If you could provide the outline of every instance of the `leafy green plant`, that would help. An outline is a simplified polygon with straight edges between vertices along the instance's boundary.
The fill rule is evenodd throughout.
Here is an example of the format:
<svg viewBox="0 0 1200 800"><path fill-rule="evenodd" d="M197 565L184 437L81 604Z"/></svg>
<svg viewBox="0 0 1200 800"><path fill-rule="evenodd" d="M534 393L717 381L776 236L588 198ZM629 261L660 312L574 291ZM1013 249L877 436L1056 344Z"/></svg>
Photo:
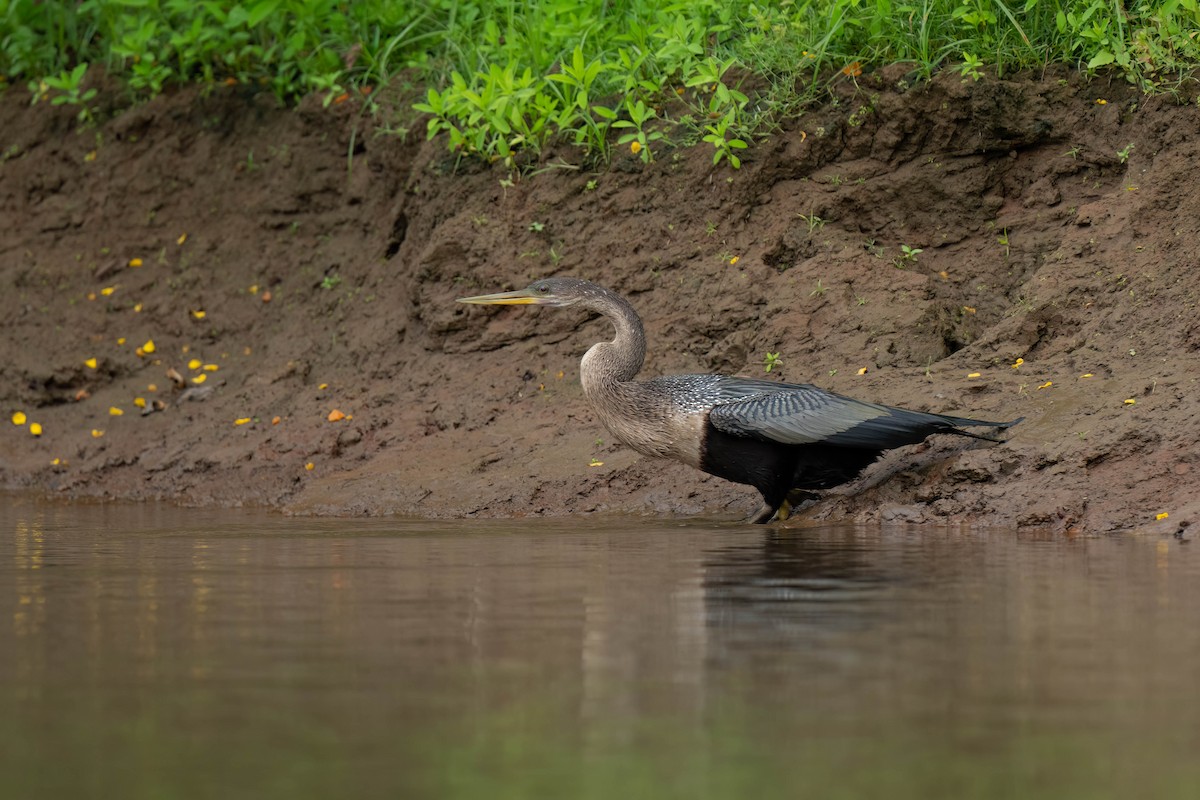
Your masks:
<svg viewBox="0 0 1200 800"><path fill-rule="evenodd" d="M618 144L629 144L632 152L640 156L641 160L647 163L654 159L649 143L664 139L664 135L660 130L647 130L647 124L657 116L657 112L642 101L626 98L625 109L630 119L618 119L611 124L613 128L630 130L618 138Z"/></svg>
<svg viewBox="0 0 1200 800"><path fill-rule="evenodd" d="M734 113L732 110L714 124L705 126L707 133L702 140L712 144L715 150L712 164L717 165L722 159L726 159L734 169L740 169L741 160L733 151L749 147L745 141L735 136L730 139L730 129L734 123Z"/></svg>
<svg viewBox="0 0 1200 800"><path fill-rule="evenodd" d="M96 88L83 89L82 84L89 66L86 62L78 65L71 71L63 71L57 76L46 77L40 82L30 87L34 103L48 96L49 89L59 92L49 99L52 105L71 105L80 107L77 117L80 122L89 123L94 122L93 111L88 105L97 95Z"/></svg>
<svg viewBox="0 0 1200 800"><path fill-rule="evenodd" d="M782 365L782 360L779 352L774 353L768 352L765 355L763 363L765 372L770 373L773 369Z"/></svg>
<svg viewBox="0 0 1200 800"><path fill-rule="evenodd" d="M917 257L924 249L911 247L902 243L901 248L901 254L896 260L895 265L900 268L904 268L905 266L917 263Z"/></svg>

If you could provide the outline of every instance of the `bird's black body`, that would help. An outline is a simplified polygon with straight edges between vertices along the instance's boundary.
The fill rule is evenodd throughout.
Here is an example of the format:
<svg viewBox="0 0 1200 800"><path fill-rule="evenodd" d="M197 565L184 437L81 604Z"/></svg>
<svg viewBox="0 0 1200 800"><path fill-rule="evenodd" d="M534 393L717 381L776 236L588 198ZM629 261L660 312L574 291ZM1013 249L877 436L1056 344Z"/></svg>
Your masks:
<svg viewBox="0 0 1200 800"><path fill-rule="evenodd" d="M621 441L643 454L675 459L722 478L758 488L765 502L752 521L767 522L778 513L792 490L828 489L852 480L888 449L920 442L933 433L946 433L988 439L960 429L975 426L1004 429L1021 421L993 422L914 411L855 400L814 386L717 375L679 375L636 381L646 349L641 322L633 308L620 296L586 281L563 277L537 281L526 290L462 299L462 303L580 305L609 317L617 329L614 341L596 344L584 355L580 375L585 392L604 425Z"/></svg>

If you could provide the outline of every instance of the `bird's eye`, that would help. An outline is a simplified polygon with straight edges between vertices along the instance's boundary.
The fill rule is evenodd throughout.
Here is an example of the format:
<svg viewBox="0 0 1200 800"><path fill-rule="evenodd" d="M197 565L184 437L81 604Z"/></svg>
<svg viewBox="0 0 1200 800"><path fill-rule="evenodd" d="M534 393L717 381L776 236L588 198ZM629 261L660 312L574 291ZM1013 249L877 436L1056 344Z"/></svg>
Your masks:
<svg viewBox="0 0 1200 800"><path fill-rule="evenodd" d="M543 284L537 287L537 291L541 294L548 294L550 291L550 286Z"/></svg>

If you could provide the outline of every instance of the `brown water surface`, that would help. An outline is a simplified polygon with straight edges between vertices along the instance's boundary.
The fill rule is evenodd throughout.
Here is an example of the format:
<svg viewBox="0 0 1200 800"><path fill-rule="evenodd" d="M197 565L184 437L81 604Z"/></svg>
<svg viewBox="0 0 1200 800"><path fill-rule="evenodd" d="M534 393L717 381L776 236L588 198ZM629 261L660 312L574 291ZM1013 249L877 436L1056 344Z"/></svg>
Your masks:
<svg viewBox="0 0 1200 800"><path fill-rule="evenodd" d="M60 506L0 495L0 797L792 798L797 797L1200 797L1200 700L1200 555L1186 540L1130 536L1080 538L921 528L787 530L693 520L586 518L515 522L295 519L253 512L202 511L156 506Z"/></svg>

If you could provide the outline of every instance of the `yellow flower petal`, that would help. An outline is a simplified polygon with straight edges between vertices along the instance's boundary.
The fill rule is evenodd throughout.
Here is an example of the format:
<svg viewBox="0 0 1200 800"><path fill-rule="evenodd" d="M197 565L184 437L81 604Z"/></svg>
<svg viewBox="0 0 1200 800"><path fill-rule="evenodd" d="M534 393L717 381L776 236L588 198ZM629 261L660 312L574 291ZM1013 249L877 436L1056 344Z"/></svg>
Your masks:
<svg viewBox="0 0 1200 800"><path fill-rule="evenodd" d="M133 308L134 313L138 313L142 312L143 304L139 302L139 303L135 304Z"/></svg>
<svg viewBox="0 0 1200 800"><path fill-rule="evenodd" d="M133 401L134 405L139 408L146 408L146 400L141 397L135 397Z"/></svg>
<svg viewBox="0 0 1200 800"><path fill-rule="evenodd" d="M92 429L91 434L93 438L99 438L103 437L105 432L102 430Z"/></svg>
<svg viewBox="0 0 1200 800"><path fill-rule="evenodd" d="M636 155L642 150L642 146L640 142L635 140L636 141L631 142L630 148L631 152Z"/></svg>
<svg viewBox="0 0 1200 800"><path fill-rule="evenodd" d="M589 462L589 467L599 467L604 465L604 462L598 460L594 458Z"/></svg>
<svg viewBox="0 0 1200 800"><path fill-rule="evenodd" d="M123 345L127 342L125 337L121 337L117 339L117 344L119 345Z"/></svg>
<svg viewBox="0 0 1200 800"><path fill-rule="evenodd" d="M969 314L973 314L977 313L977 309L975 307L967 306L963 306L963 311Z"/></svg>
<svg viewBox="0 0 1200 800"><path fill-rule="evenodd" d="M113 406L114 407L110 407L109 412L110 416L120 416L124 414L123 410L117 407Z"/></svg>
<svg viewBox="0 0 1200 800"><path fill-rule="evenodd" d="M1038 386L1037 388L1039 389L1043 389L1048 388L1052 386L1052 381L1048 381L1043 384Z"/></svg>
<svg viewBox="0 0 1200 800"><path fill-rule="evenodd" d="M12 424L19 426L26 424L27 416L22 412L18 411L13 413L11 418Z"/></svg>
<svg viewBox="0 0 1200 800"><path fill-rule="evenodd" d="M1020 367L1024 362L1024 358L1017 358L1015 362L1010 366L1015 369Z"/></svg>
<svg viewBox="0 0 1200 800"><path fill-rule="evenodd" d="M140 258L133 258L128 261L128 266L134 268L143 266L143 260Z"/></svg>
<svg viewBox="0 0 1200 800"><path fill-rule="evenodd" d="M333 422L339 421L345 419L346 415L341 411L337 409L334 409L328 414L327 419L328 421Z"/></svg>
<svg viewBox="0 0 1200 800"><path fill-rule="evenodd" d="M86 366L92 369L97 369L97 359L93 357L85 360L84 362Z"/></svg>
<svg viewBox="0 0 1200 800"><path fill-rule="evenodd" d="M1136 400L1132 398L1131 398L1124 400L1124 404L1127 405L1132 405L1136 404Z"/></svg>
<svg viewBox="0 0 1200 800"><path fill-rule="evenodd" d="M868 368L866 367L861 367L857 372L858 375L864 375L868 372Z"/></svg>
<svg viewBox="0 0 1200 800"><path fill-rule="evenodd" d="M30 424L29 429L30 434L34 436L38 436L42 435L42 426L38 423L34 422Z"/></svg>
<svg viewBox="0 0 1200 800"><path fill-rule="evenodd" d="M219 370L219 365L210 363L211 364L204 364L203 367L204 371L210 372L214 372Z"/></svg>
<svg viewBox="0 0 1200 800"><path fill-rule="evenodd" d="M234 424L240 426L251 422L251 418L239 418L234 421Z"/></svg>
<svg viewBox="0 0 1200 800"><path fill-rule="evenodd" d="M51 465L57 466L61 464L61 459L57 457L51 461Z"/></svg>
<svg viewBox="0 0 1200 800"><path fill-rule="evenodd" d="M271 423L274 427L274 425L278 425L281 421L281 417L277 415L272 418Z"/></svg>
<svg viewBox="0 0 1200 800"><path fill-rule="evenodd" d="M194 318L198 320L203 320L206 316L206 312L202 310L195 310L191 312L191 313Z"/></svg>
<svg viewBox="0 0 1200 800"><path fill-rule="evenodd" d="M322 383L318 386L319 390L324 390L329 387L327 383Z"/></svg>
<svg viewBox="0 0 1200 800"><path fill-rule="evenodd" d="M1164 512L1156 514L1155 519L1160 520L1167 519L1169 516L1169 512Z"/></svg>
<svg viewBox="0 0 1200 800"><path fill-rule="evenodd" d="M314 466L313 462L309 462L305 464L305 468L308 472L313 470L315 465Z"/></svg>
<svg viewBox="0 0 1200 800"><path fill-rule="evenodd" d="M147 389L150 392L156 392L157 388L156 384L148 384Z"/></svg>
<svg viewBox="0 0 1200 800"><path fill-rule="evenodd" d="M177 245L183 245L187 239L188 234L185 232L178 237L177 241Z"/></svg>
<svg viewBox="0 0 1200 800"><path fill-rule="evenodd" d="M201 384L205 382L207 378L207 374L202 373L192 378L192 382L197 385Z"/></svg>
<svg viewBox="0 0 1200 800"><path fill-rule="evenodd" d="M981 376L981 373L977 372L972 372L967 375L968 378L977 378Z"/></svg>
<svg viewBox="0 0 1200 800"><path fill-rule="evenodd" d="M191 359L187 365L190 370L197 370L202 366L202 362L198 359Z"/></svg>
<svg viewBox="0 0 1200 800"><path fill-rule="evenodd" d="M1095 376L1091 373L1085 373L1080 376L1080 377L1085 379L1094 377Z"/></svg>
<svg viewBox="0 0 1200 800"><path fill-rule="evenodd" d="M101 290L101 294L105 296L110 296L116 291L116 287L110 287L106 287Z"/></svg>
<svg viewBox="0 0 1200 800"><path fill-rule="evenodd" d="M155 352L155 344L152 340L148 340L142 347L143 351L148 354Z"/></svg>
<svg viewBox="0 0 1200 800"><path fill-rule="evenodd" d="M257 294L259 290L259 285L252 285L248 288L248 292L252 294Z"/></svg>

